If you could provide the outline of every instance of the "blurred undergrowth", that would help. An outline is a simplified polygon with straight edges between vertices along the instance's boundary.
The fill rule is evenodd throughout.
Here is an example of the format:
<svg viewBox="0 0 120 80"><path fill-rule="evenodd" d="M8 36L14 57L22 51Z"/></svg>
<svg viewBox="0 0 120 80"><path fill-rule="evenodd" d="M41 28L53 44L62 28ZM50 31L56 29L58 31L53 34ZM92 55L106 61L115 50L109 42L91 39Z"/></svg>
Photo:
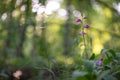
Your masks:
<svg viewBox="0 0 120 80"><path fill-rule="evenodd" d="M90 0L41 0L0 0L0 40L0 80L119 80L120 70L120 44L119 40L120 36L120 17L119 19L120 11L119 13L120 0ZM81 19L84 17L81 15L86 15L86 19L82 25L75 22L76 19ZM18 75L18 78L12 74L17 74L16 71L21 71L23 75ZM80 28L83 26L87 28L88 26L83 24L89 24L90 29ZM80 35L84 33L86 35ZM82 39L85 38L85 41ZM85 47L86 44L86 49Z"/></svg>

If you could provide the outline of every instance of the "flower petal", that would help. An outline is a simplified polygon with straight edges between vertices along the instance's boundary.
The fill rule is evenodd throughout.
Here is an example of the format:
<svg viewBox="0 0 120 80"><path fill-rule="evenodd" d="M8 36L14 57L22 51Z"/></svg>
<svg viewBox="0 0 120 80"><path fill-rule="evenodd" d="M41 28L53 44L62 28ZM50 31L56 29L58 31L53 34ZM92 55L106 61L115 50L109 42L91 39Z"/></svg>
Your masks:
<svg viewBox="0 0 120 80"><path fill-rule="evenodd" d="M76 21L77 23L81 23L83 21L81 19L77 19Z"/></svg>
<svg viewBox="0 0 120 80"><path fill-rule="evenodd" d="M89 29L87 28L89 28L91 27L87 24L82 27Z"/></svg>
<svg viewBox="0 0 120 80"><path fill-rule="evenodd" d="M87 33L83 31L82 31L78 34L83 35Z"/></svg>
<svg viewBox="0 0 120 80"><path fill-rule="evenodd" d="M102 66L102 61L100 60L96 62L97 67L98 66Z"/></svg>

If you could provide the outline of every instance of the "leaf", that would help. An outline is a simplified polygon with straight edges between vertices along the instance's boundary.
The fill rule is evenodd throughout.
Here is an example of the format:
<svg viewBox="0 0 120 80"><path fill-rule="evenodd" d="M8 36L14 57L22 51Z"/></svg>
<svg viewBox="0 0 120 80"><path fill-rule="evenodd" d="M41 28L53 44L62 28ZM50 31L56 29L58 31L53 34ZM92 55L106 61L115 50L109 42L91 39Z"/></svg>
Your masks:
<svg viewBox="0 0 120 80"><path fill-rule="evenodd" d="M90 58L89 60L94 60L95 58L95 54L93 53Z"/></svg>
<svg viewBox="0 0 120 80"><path fill-rule="evenodd" d="M39 0L39 2L43 5L45 5L46 0Z"/></svg>
<svg viewBox="0 0 120 80"><path fill-rule="evenodd" d="M78 77L75 79L72 80L88 80L86 76L81 76L83 77Z"/></svg>
<svg viewBox="0 0 120 80"><path fill-rule="evenodd" d="M94 69L94 63L96 62L89 60L87 60L83 59L83 61L85 69L86 70L89 72L92 72Z"/></svg>
<svg viewBox="0 0 120 80"><path fill-rule="evenodd" d="M102 49L101 52L101 54L105 54L108 50L106 49Z"/></svg>
<svg viewBox="0 0 120 80"><path fill-rule="evenodd" d="M118 80L116 78L111 75L108 75L104 77L104 80Z"/></svg>
<svg viewBox="0 0 120 80"><path fill-rule="evenodd" d="M108 64L112 61L108 59L104 59L103 62L104 64Z"/></svg>
<svg viewBox="0 0 120 80"><path fill-rule="evenodd" d="M73 43L74 47L78 46L81 40L79 39L81 38L75 38Z"/></svg>
<svg viewBox="0 0 120 80"><path fill-rule="evenodd" d="M102 72L97 78L97 80L102 80L104 77L105 76L109 74L109 70L106 70Z"/></svg>
<svg viewBox="0 0 120 80"><path fill-rule="evenodd" d="M92 42L93 40L91 36L90 37L90 45L91 47L93 43Z"/></svg>
<svg viewBox="0 0 120 80"><path fill-rule="evenodd" d="M9 77L3 70L0 74L0 76L5 77L5 78Z"/></svg>
<svg viewBox="0 0 120 80"><path fill-rule="evenodd" d="M116 57L116 54L114 50L110 49L102 49L101 52L101 54L105 54L109 60L110 60L115 57Z"/></svg>
<svg viewBox="0 0 120 80"><path fill-rule="evenodd" d="M105 67L104 65L104 69L107 70L111 69L111 66L106 65Z"/></svg>
<svg viewBox="0 0 120 80"><path fill-rule="evenodd" d="M74 71L72 77L75 78L82 76L84 76L88 74L87 72L79 71Z"/></svg>
<svg viewBox="0 0 120 80"><path fill-rule="evenodd" d="M115 58L116 56L116 54L114 50L110 49L108 50Z"/></svg>

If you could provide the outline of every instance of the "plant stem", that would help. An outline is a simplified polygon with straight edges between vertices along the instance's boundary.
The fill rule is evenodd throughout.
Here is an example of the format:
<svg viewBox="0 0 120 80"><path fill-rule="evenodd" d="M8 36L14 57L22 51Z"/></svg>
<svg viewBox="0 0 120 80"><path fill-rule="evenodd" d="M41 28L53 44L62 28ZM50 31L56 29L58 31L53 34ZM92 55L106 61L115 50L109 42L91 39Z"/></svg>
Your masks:
<svg viewBox="0 0 120 80"><path fill-rule="evenodd" d="M85 35L83 33L83 39L85 50L85 58L88 59L87 46L85 40ZM84 32L83 22L82 23L82 31ZM81 20L83 21L83 19Z"/></svg>
<svg viewBox="0 0 120 80"><path fill-rule="evenodd" d="M55 73L50 69L48 68L44 68L34 67L37 69L41 70L45 70L49 72L49 74L50 72L53 78L53 80L58 80L56 76L55 77Z"/></svg>
<svg viewBox="0 0 120 80"><path fill-rule="evenodd" d="M85 50L85 56L87 60L88 58L87 47L86 45L84 33L83 35L83 39ZM84 32L84 29L83 30Z"/></svg>

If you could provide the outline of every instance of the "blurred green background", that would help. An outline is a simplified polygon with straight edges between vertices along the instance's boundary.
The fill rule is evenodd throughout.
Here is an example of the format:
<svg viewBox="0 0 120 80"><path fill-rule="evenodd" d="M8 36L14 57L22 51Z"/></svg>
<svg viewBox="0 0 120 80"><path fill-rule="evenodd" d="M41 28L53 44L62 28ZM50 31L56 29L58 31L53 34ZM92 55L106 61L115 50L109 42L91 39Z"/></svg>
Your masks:
<svg viewBox="0 0 120 80"><path fill-rule="evenodd" d="M85 23L87 23L91 26L89 30L87 30L87 34L88 38L87 38L89 51L91 55L91 53L99 54L102 49L105 48L109 49L113 49L116 51L120 52L120 0L32 0L0 0L0 63L1 69L4 67L9 66L11 65L15 67L16 66L20 69L25 66L29 64L31 66L35 65L36 66L44 66L51 67L55 65L53 64L64 63L70 65L74 63L75 59L79 59L79 57L84 51L83 52L84 47L82 45L82 41L79 34L80 29L79 26L81 26L74 21L78 18L81 18L81 14L87 17ZM76 44L75 42L78 37L80 38ZM6 67L5 70L7 70Z"/></svg>

